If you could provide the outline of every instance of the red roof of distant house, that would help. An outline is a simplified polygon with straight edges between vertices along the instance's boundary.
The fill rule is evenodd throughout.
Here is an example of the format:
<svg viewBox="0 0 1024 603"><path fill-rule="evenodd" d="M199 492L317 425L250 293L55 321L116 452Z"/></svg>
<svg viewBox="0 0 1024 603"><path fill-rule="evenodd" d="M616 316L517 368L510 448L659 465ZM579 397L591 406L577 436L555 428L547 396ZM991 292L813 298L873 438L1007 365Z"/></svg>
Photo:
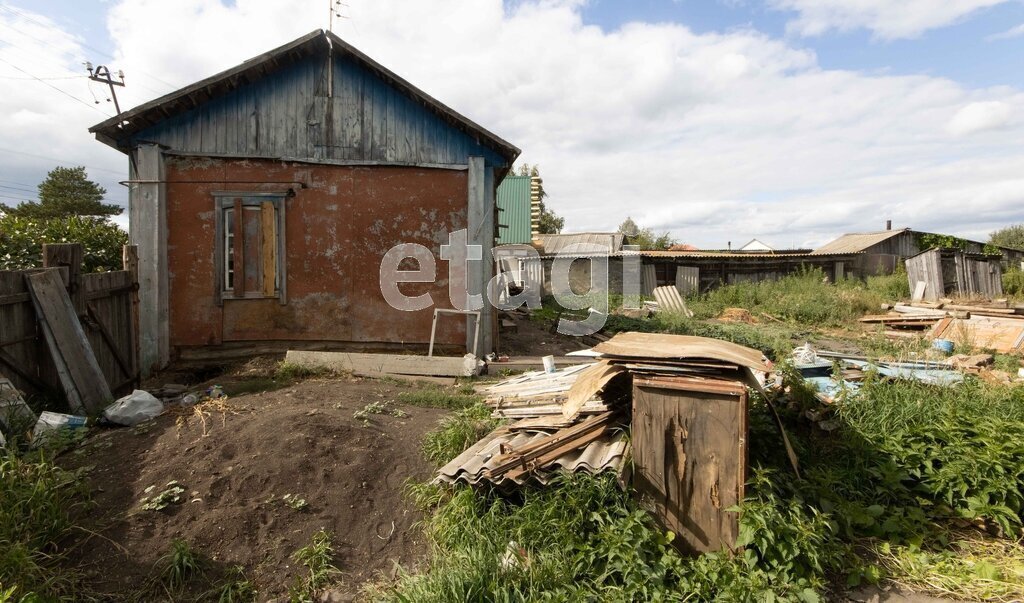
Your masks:
<svg viewBox="0 0 1024 603"><path fill-rule="evenodd" d="M699 249L693 245L687 244L676 244L669 247L668 251L698 251Z"/></svg>

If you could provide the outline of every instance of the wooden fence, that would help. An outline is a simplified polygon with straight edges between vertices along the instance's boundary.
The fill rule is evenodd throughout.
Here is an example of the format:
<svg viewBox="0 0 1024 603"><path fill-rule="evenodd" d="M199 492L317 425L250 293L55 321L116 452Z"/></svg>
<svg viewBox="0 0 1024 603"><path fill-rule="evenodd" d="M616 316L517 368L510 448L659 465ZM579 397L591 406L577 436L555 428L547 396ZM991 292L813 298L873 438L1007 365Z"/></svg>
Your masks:
<svg viewBox="0 0 1024 603"><path fill-rule="evenodd" d="M59 272L90 346L109 388L115 396L129 391L138 384L138 337L137 254L135 246L124 246L124 270L101 273L82 273L82 247L78 244L43 245L44 268L22 271L0 271L0 374L7 377L26 394L62 398L64 390L41 326L25 275L42 270L55 270Z"/></svg>

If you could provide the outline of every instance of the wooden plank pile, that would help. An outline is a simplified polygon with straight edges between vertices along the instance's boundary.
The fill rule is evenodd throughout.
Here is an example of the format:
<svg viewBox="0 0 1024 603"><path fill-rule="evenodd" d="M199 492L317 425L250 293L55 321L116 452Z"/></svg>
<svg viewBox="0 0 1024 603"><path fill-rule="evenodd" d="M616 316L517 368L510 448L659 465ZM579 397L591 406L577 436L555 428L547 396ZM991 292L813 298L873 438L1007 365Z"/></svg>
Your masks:
<svg viewBox="0 0 1024 603"><path fill-rule="evenodd" d="M599 472L619 469L628 449L623 422L627 403L623 388L615 389L607 387L611 379L596 380L585 378L598 364L592 363L568 367L551 373L537 371L511 378L480 390L487 404L494 408L493 416L518 420L494 430L441 469L438 474L438 481L452 483L459 481L475 484L485 481L499 486L518 485L531 480L545 483L556 470ZM575 394L585 399L580 410L574 417L565 417L562 406Z"/></svg>
<svg viewBox="0 0 1024 603"><path fill-rule="evenodd" d="M1024 305L1011 306L1004 300L957 303L949 299L941 299L936 302L912 302L908 304L885 305L889 313L864 316L858 320L865 324L880 324L886 327L885 335L893 338L925 335L931 339L940 338L969 343L975 347L991 348L1001 352L1012 352L1020 349L1022 341L1017 341L1024 330Z"/></svg>
<svg viewBox="0 0 1024 603"><path fill-rule="evenodd" d="M659 521L682 536L677 545L686 551L718 550L735 546L739 515L730 509L742 499L746 470L746 421L747 385L760 389L758 379L772 367L761 352L731 343L707 338L643 333L621 333L594 348L600 355L596 362L549 373L530 373L481 389L496 417L515 418L516 422L497 428L439 471L437 481L517 485L532 479L544 483L556 469L597 472L624 467L626 429L632 431L633 478L620 474L620 483L631 485ZM783 433L787 453L792 451Z"/></svg>

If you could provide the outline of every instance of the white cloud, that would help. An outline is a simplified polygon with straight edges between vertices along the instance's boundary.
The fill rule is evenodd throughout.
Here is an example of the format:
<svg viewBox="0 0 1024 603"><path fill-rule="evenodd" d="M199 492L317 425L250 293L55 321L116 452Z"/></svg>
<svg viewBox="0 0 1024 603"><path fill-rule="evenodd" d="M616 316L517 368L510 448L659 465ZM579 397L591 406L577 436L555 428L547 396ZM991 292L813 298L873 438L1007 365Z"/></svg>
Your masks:
<svg viewBox="0 0 1024 603"><path fill-rule="evenodd" d="M523 161L540 164L551 207L566 217L569 230L610 230L630 214L642 225L670 230L681 240L712 248L744 242L755 236L781 246L814 245L842 232L882 228L887 217L897 224L980 237L1005 222L1024 222L1024 150L1020 146L1024 125L1011 117L1024 110L1024 92L1010 88L972 90L947 79L925 76L891 76L821 69L813 53L752 30L697 34L680 25L633 23L611 32L582 23L579 2L523 2L511 8L497 0L351 0L337 33L424 90L524 149ZM151 77L185 85L312 31L324 21L321 0L285 3L237 0L229 6L214 0L122 0L108 12L119 59L114 65L128 72L125 107L149 99L160 86ZM26 125L0 130L0 147L15 148L28 140L37 154L80 156L86 165L124 166L123 157L92 139L84 130L103 116L42 87L13 99L0 97L0 109ZM980 106L985 119L957 117L971 106ZM10 157L0 153L0 167L6 170ZM61 66L79 69L67 56ZM987 127L984 137L965 135ZM66 36L52 31L43 40Z"/></svg>
<svg viewBox="0 0 1024 603"><path fill-rule="evenodd" d="M1009 0L882 0L768 0L775 9L798 12L798 16L786 25L789 31L805 36L817 36L832 31L847 31L857 29L868 29L881 39L914 38L928 30L950 25L978 10L1003 3Z"/></svg>
<svg viewBox="0 0 1024 603"><path fill-rule="evenodd" d="M13 204L36 198L36 186L50 169L58 165L86 165L90 177L108 190L107 198L123 203L128 195L116 182L127 177L127 164L122 155L104 147L100 148L87 132L89 126L114 114L106 100L109 95L105 89L88 81L82 62L85 58L78 39L72 34L60 30L54 22L44 16L21 11L1 10L0 15L0 77L4 90L0 97L0 115L5 116L0 135L0 203Z"/></svg>
<svg viewBox="0 0 1024 603"><path fill-rule="evenodd" d="M947 124L947 129L953 136L964 136L984 131L995 130L1005 127L1010 123L1012 112L1011 106L1007 102L997 101L984 101L967 104L956 112Z"/></svg>
<svg viewBox="0 0 1024 603"><path fill-rule="evenodd" d="M1017 37L1024 36L1024 23L1023 23L1004 31L988 36L985 40L991 41L1015 38Z"/></svg>

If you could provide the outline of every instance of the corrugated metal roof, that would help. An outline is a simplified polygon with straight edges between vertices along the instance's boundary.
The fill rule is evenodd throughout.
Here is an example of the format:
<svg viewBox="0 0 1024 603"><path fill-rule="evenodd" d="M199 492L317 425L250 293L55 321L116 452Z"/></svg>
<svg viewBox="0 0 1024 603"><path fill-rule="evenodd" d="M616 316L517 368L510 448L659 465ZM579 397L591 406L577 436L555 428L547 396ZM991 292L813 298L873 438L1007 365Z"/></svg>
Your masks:
<svg viewBox="0 0 1024 603"><path fill-rule="evenodd" d="M527 431L511 432L504 426L493 431L439 470L436 482L477 484L482 481L489 481L484 475L492 466L492 461L500 456L502 447L519 448L551 435L543 431ZM541 483L547 483L558 471L598 473L605 471L616 471L620 468L627 453L628 445L624 431L616 430L605 435L580 449L567 452L541 470L529 472L529 477ZM513 481L502 475L496 485L522 484L526 480Z"/></svg>
<svg viewBox="0 0 1024 603"><path fill-rule="evenodd" d="M531 228L531 184L532 178L528 176L506 176L497 189L496 200L499 211L498 217L499 229L498 244L527 244L531 242L532 235Z"/></svg>
<svg viewBox="0 0 1024 603"><path fill-rule="evenodd" d="M908 232L909 228L863 233L851 233L845 234L836 239L813 251L811 255L819 255L843 253L854 253L861 252L888 239Z"/></svg>
<svg viewBox="0 0 1024 603"><path fill-rule="evenodd" d="M732 259L740 261L758 258L795 259L822 256L851 256L857 254L852 252L830 253L772 253L738 252L690 251L668 251L650 250L638 252L640 256L655 258L663 257L668 258L713 258Z"/></svg>
<svg viewBox="0 0 1024 603"><path fill-rule="evenodd" d="M545 255L551 255L563 252L577 253L569 250L569 246L580 245L588 246L587 249L593 253L598 249L607 250L608 255L621 252L624 236L620 233L570 233L568 234L553 234L539 235L542 249L541 253Z"/></svg>

